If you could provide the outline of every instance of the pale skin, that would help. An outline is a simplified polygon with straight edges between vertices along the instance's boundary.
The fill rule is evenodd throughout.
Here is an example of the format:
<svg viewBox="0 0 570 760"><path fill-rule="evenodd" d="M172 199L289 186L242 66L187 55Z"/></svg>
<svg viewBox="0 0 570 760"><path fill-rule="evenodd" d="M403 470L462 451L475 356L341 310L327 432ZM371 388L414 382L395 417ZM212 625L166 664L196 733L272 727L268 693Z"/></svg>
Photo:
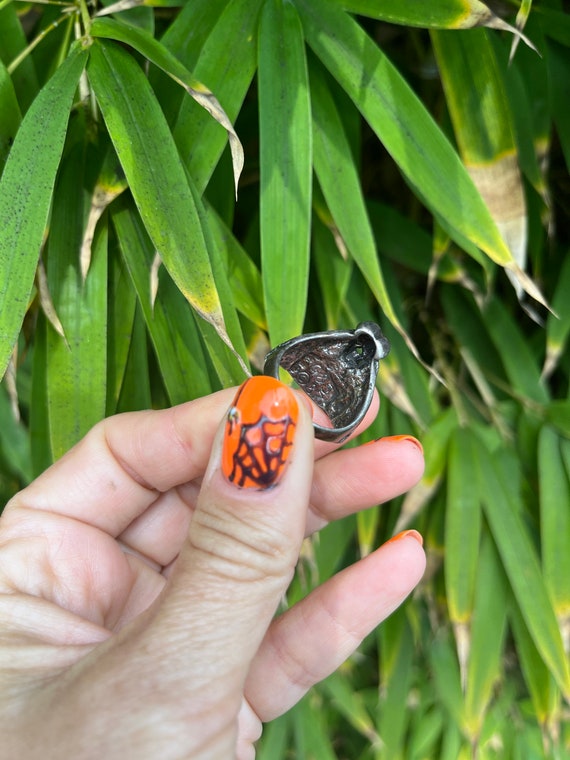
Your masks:
<svg viewBox="0 0 570 760"><path fill-rule="evenodd" d="M423 474L423 455L414 441L385 439L350 450L314 440L309 410L302 402L294 444L281 482L266 491L236 488L219 471L224 418L236 390L231 389L167 410L120 415L101 422L71 451L11 501L0 519L0 731L3 756L33 760L102 758L252 760L263 724L290 709L313 685L335 670L371 631L407 597L422 577L426 560L420 543L412 534L385 545L324 583L297 605L274 617L292 577L303 539L335 519L385 501L410 489ZM359 432L373 420L379 404L376 398Z"/></svg>

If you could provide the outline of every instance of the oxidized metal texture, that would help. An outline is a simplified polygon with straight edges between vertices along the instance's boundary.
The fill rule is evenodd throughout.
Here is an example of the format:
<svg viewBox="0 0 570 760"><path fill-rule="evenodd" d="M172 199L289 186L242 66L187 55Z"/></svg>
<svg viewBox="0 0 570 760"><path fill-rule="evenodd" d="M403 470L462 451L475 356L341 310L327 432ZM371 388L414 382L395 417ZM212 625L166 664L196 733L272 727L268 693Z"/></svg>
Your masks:
<svg viewBox="0 0 570 760"><path fill-rule="evenodd" d="M353 331L333 331L303 335L283 343L268 353L265 360L264 372L275 377L279 377L279 367L285 369L303 390L327 415L331 422L331 428L314 424L316 438L329 441L342 442L362 420L372 400L380 360L386 356L390 348L389 342L375 323L363 322Z"/></svg>

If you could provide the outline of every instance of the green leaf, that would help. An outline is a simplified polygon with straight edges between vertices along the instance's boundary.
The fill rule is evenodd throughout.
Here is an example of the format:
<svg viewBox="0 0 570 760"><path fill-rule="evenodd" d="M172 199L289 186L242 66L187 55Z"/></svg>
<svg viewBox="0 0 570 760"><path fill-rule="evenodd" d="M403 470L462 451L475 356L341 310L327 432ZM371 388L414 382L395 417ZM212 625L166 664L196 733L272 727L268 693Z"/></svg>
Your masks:
<svg viewBox="0 0 570 760"><path fill-rule="evenodd" d="M563 353L570 333L570 300L568 296L570 289L570 250L564 254L561 268L557 280L556 287L552 301L553 312L548 315L546 327L546 356L542 373L543 377L549 377L556 367L559 359Z"/></svg>
<svg viewBox="0 0 570 760"><path fill-rule="evenodd" d="M542 561L545 582L550 594L557 617L561 620L566 616L570 617L570 553L568 545L568 539L570 535L570 485L564 459L570 464L570 452L569 441L562 439L554 429L545 424L540 432L538 446L538 462Z"/></svg>
<svg viewBox="0 0 570 760"><path fill-rule="evenodd" d="M472 741L480 736L495 684L499 682L502 674L501 667L501 659L507 627L507 592L504 574L495 548L487 531L482 540L477 573L471 634L471 642L465 692L465 728Z"/></svg>
<svg viewBox="0 0 570 760"><path fill-rule="evenodd" d="M20 108L16 96L13 83L4 64L0 60L0 176L21 121L21 117Z"/></svg>
<svg viewBox="0 0 570 760"><path fill-rule="evenodd" d="M166 122L146 78L139 67L128 53L114 44L97 40L93 43L88 73L105 121L144 224L161 258L180 290L199 315L212 324L224 341L231 346L224 321L222 309L216 288L200 221L193 195Z"/></svg>
<svg viewBox="0 0 570 760"><path fill-rule="evenodd" d="M190 306L168 276L161 278L157 295L153 305L151 296L150 271L154 254L153 246L140 219L126 198L122 198L113 206L112 219L124 260L137 294L138 299L155 351L165 387L172 404L181 403L189 399L205 395L213 391L208 371L208 363L196 324Z"/></svg>
<svg viewBox="0 0 570 760"><path fill-rule="evenodd" d="M26 312L48 217L56 174L61 157L72 103L78 82L87 60L87 53L76 47L41 91L26 115L17 134L0 181L0 378L4 373Z"/></svg>
<svg viewBox="0 0 570 760"><path fill-rule="evenodd" d="M511 386L516 392L539 403L548 403L549 396L543 380L540 376L540 371L535 357L522 331L501 300L495 297L489 300L483 312L484 321L489 334L500 356Z"/></svg>
<svg viewBox="0 0 570 760"><path fill-rule="evenodd" d="M41 311L38 318L35 336L32 366L32 379L30 413L30 431L31 459L33 476L36 477L49 467L53 462L53 455L49 430L48 400L47 389L47 320Z"/></svg>
<svg viewBox="0 0 570 760"><path fill-rule="evenodd" d="M61 336L49 325L47 336L47 373L49 424L52 451L55 458L59 458L84 436L90 428L104 417L106 408L107 302L107 226L100 224L94 237L92 267L84 284L79 268L79 252L83 236L85 213L82 185L85 169L84 143L80 140L70 149L62 166L54 199L47 255L48 283L54 306L63 327L65 337Z"/></svg>
<svg viewBox="0 0 570 760"><path fill-rule="evenodd" d="M548 69L550 104L550 108L562 148L567 170L570 170L570 105L564 85L568 75L568 68L570 64L570 32L568 20L568 14L566 14L566 20L567 38L563 45L553 40L548 41Z"/></svg>
<svg viewBox="0 0 570 760"><path fill-rule="evenodd" d="M338 329L340 314L346 295L352 270L352 261L347 261L343 259L333 237L332 231L324 226L318 217L314 217L312 226L313 242L312 258L318 275L326 318L327 329Z"/></svg>
<svg viewBox="0 0 570 760"><path fill-rule="evenodd" d="M290 711L294 729L295 745L295 757L318 758L324 760L335 760L336 758L329 733L326 729L325 719L321 711L315 711L315 705L310 704L314 699L314 695L310 694L300 702Z"/></svg>
<svg viewBox="0 0 570 760"><path fill-rule="evenodd" d="M2 433L0 437L0 462L12 473L18 477L22 487L28 484L32 478L30 443L30 436L21 419L17 419L4 383L0 387L0 429Z"/></svg>
<svg viewBox="0 0 570 760"><path fill-rule="evenodd" d="M196 189L191 187L201 222L205 240L208 251L215 283L222 307L224 319L233 350L231 352L226 342L221 340L219 334L208 324L200 321L199 326L210 352L211 357L219 377L224 387L242 383L244 373L249 377L249 369L245 360L240 357L246 357L246 349L239 319L234 305L233 296L228 280L228 276L222 254L215 242L208 220L207 213L203 202Z"/></svg>
<svg viewBox="0 0 570 760"><path fill-rule="evenodd" d="M400 709L402 704L406 701L412 686L414 639L406 614L406 607L402 607L385 620L378 630L379 648L381 667L380 703L378 728L382 741L391 752L395 753L405 740L410 720L410 711Z"/></svg>
<svg viewBox="0 0 570 760"><path fill-rule="evenodd" d="M242 247L231 231L212 207L208 205L205 211L208 228L212 237L213 246L223 260L225 269L232 290L234 303L239 311L261 329L267 329L262 298L262 286L261 275L255 264Z"/></svg>
<svg viewBox="0 0 570 760"><path fill-rule="evenodd" d="M327 204L337 229L386 316L402 335L413 353L418 354L396 313L385 284L358 174L352 155L350 145L328 83L317 65L311 68L311 93L313 120L314 169Z"/></svg>
<svg viewBox="0 0 570 760"><path fill-rule="evenodd" d="M555 614L543 578L536 551L521 517L521 504L506 486L496 451L493 455L480 443L477 459L479 481L485 514L518 606L534 643L555 679L565 694L570 695L570 674Z"/></svg>
<svg viewBox="0 0 570 760"><path fill-rule="evenodd" d="M193 70L199 59L201 50L216 23L227 5L227 0L194 0L190 3L186 2L184 6L172 21L160 39L161 43L189 70ZM169 77L160 70L152 68L149 72L149 79L162 107L169 124L174 125L185 92Z"/></svg>
<svg viewBox="0 0 570 760"><path fill-rule="evenodd" d="M236 118L253 79L256 65L256 39L259 10L263 0L232 0L227 5L201 49L199 58L194 68L194 75L214 91L231 121ZM200 194L204 192L226 143L226 132L190 98L184 98L173 133L178 148Z"/></svg>
<svg viewBox="0 0 570 760"><path fill-rule="evenodd" d="M449 142L410 87L384 54L353 19L324 0L296 0L308 43L331 73L349 95L423 201L433 213L446 221L452 233L468 238L494 261L514 273L529 293L538 300L543 300L537 290L516 264L481 197Z"/></svg>
<svg viewBox="0 0 570 760"><path fill-rule="evenodd" d="M462 721L463 697L461 687L460 675L456 656L450 641L443 631L430 644L429 656L431 668L433 675L433 684L435 688L438 700L442 703L452 719L457 725L461 725Z"/></svg>
<svg viewBox="0 0 570 760"><path fill-rule="evenodd" d="M438 2L427 3L423 0L408 0L404 3L399 0L344 0L332 0L333 4L337 5L351 12L385 21L390 23L427 28L454 29L466 29L478 26L485 26L516 31L495 15L486 4L477 0L438 0Z"/></svg>
<svg viewBox="0 0 570 760"><path fill-rule="evenodd" d="M262 273L267 320L272 344L276 344L302 332L306 306L308 282L311 209L312 134L309 89L302 29L294 5L282 0L268 0L262 14L259 33L259 74L260 168L260 224Z"/></svg>
<svg viewBox="0 0 570 760"><path fill-rule="evenodd" d="M0 58L7 68L27 46L26 38L16 10L16 3L11 3L0 9ZM34 99L39 89L38 81L35 68L31 56L26 56L12 73L12 78L19 102L19 106L22 111L26 111Z"/></svg>
<svg viewBox="0 0 570 760"><path fill-rule="evenodd" d="M546 665L541 654L538 650L520 611L515 605L509 609L509 616L521 669L531 697L537 722L541 725L546 725L550 717L555 715L559 708L560 694L555 681L550 671Z"/></svg>
<svg viewBox="0 0 570 760"><path fill-rule="evenodd" d="M488 33L484 28L461 32L432 32L432 41L460 154L471 177L486 203L504 239L522 270L526 268L527 240L527 219L524 192L514 137L514 125L506 90L502 67ZM522 295L522 286L514 279L517 295Z"/></svg>
<svg viewBox="0 0 570 760"><path fill-rule="evenodd" d="M136 305L132 332L130 338L129 351L117 406L117 412L128 412L148 409L152 407L152 399L149 372L149 360L147 340L147 334L142 316L140 305Z"/></svg>
<svg viewBox="0 0 570 760"><path fill-rule="evenodd" d="M545 419L565 437L570 438L570 400L560 400L551 402L545 407Z"/></svg>
<svg viewBox="0 0 570 760"><path fill-rule="evenodd" d="M256 747L256 756L257 760L275 760L275 758L281 758L286 756L288 735L291 729L292 717L291 711L272 721L265 727L259 743Z"/></svg>
<svg viewBox="0 0 570 760"><path fill-rule="evenodd" d="M322 689L333 699L338 710L343 714L353 728L364 735L369 738L375 737L376 733L375 727L362 695L352 689L350 682L346 676L339 672L335 672L322 682Z"/></svg>
<svg viewBox="0 0 570 760"><path fill-rule="evenodd" d="M106 415L112 415L117 411L119 398L125 375L130 345L133 335L136 305L136 293L131 284L126 266L121 259L115 236L111 239L115 244L110 246L109 255L108 330L107 395Z"/></svg>
<svg viewBox="0 0 570 760"><path fill-rule="evenodd" d="M228 133L232 157L236 192L244 161L243 149L238 137L229 119L214 94L204 85L194 77L176 57L150 34L142 30L116 22L110 19L96 19L91 27L91 34L95 37L111 39L128 44L144 56L152 63L160 68L185 89L191 97L211 115Z"/></svg>
<svg viewBox="0 0 570 760"><path fill-rule="evenodd" d="M447 471L447 503L445 529L445 575L448 606L451 622L461 624L468 623L471 619L473 608L475 587L479 570L479 560L481 527L481 511L477 480L477 446L473 435L469 429L458 427L452 434L449 446L449 459Z"/></svg>

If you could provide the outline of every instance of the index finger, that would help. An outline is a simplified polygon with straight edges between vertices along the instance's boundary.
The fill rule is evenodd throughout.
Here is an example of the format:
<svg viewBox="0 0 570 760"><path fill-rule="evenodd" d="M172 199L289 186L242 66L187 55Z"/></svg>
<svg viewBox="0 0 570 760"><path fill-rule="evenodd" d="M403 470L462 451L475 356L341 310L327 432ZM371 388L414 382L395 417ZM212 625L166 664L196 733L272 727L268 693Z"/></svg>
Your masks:
<svg viewBox="0 0 570 760"><path fill-rule="evenodd" d="M8 516L19 507L55 513L89 524L115 537L120 535L134 520L145 512L163 493L201 477L207 465L217 427L230 406L237 391L234 387L167 409L127 413L108 418L100 422L73 448L9 502L3 513ZM317 458L337 448L335 444L318 442L315 448ZM377 394L368 414L356 433L365 428L376 414L378 403Z"/></svg>
<svg viewBox="0 0 570 760"><path fill-rule="evenodd" d="M226 389L217 393L167 409L127 413L108 418L97 424L78 444L10 501L5 510L5 514L22 505L36 510L53 512L88 523L116 537L165 491L192 480L203 473L208 460L216 428L235 393L235 389Z"/></svg>

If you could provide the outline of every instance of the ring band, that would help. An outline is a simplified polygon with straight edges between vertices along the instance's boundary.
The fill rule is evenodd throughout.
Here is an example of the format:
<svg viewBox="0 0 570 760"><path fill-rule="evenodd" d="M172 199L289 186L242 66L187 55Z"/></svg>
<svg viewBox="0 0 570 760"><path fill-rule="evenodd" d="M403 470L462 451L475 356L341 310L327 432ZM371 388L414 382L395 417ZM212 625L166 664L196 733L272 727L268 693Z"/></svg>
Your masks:
<svg viewBox="0 0 570 760"><path fill-rule="evenodd" d="M264 373L279 379L279 368L286 370L297 384L330 419L332 427L326 428L314 422L315 436L321 440L340 443L345 440L363 419L372 401L380 360L386 356L390 349L390 343L376 323L363 321L353 330L338 330L302 335L284 342L270 351L265 358Z"/></svg>

